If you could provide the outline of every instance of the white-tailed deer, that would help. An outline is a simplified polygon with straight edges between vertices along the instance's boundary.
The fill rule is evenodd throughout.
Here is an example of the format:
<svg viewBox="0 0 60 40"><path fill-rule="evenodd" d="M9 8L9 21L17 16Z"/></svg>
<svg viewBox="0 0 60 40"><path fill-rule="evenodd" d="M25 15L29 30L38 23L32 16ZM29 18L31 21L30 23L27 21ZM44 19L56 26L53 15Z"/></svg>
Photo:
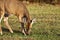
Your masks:
<svg viewBox="0 0 60 40"><path fill-rule="evenodd" d="M4 18L4 22L5 24L8 28L11 33L13 33L13 31L10 26L8 22L8 18L10 14L12 14L16 15L19 20L19 21L21 24L22 33L24 33L24 35L29 34L30 31L32 26L33 21L30 19L30 16L28 11L24 4L16 0L0 0L0 32L2 36L2 33L1 24L2 18ZM26 24L26 28L24 28L24 22Z"/></svg>

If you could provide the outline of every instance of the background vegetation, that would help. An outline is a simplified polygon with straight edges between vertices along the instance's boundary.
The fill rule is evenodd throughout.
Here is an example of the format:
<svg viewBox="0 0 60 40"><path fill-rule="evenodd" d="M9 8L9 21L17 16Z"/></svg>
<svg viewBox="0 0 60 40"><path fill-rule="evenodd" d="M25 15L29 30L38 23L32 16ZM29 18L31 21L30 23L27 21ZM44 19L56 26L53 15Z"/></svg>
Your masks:
<svg viewBox="0 0 60 40"><path fill-rule="evenodd" d="M27 1L31 3L35 3L33 2L38 3L45 3L55 5L56 4L60 4L60 0L19 0L22 1Z"/></svg>

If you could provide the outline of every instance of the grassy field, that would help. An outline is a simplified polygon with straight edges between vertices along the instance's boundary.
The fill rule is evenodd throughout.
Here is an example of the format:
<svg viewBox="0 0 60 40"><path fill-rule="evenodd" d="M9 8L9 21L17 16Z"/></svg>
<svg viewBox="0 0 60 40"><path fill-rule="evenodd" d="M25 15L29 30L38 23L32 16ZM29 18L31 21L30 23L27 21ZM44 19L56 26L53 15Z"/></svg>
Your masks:
<svg viewBox="0 0 60 40"><path fill-rule="evenodd" d="M27 36L25 36L21 33L20 32L20 25L18 20L16 16L14 16L14 15L9 17L9 23L14 31L14 33L12 34L8 31L6 26L4 24L2 20L2 24L3 34L2 37L0 34L0 40L60 40L60 6L57 5L55 6L47 4L41 5L31 5L31 4L27 6L27 10L28 9L30 14L32 18L36 18L36 21L33 25L31 34Z"/></svg>

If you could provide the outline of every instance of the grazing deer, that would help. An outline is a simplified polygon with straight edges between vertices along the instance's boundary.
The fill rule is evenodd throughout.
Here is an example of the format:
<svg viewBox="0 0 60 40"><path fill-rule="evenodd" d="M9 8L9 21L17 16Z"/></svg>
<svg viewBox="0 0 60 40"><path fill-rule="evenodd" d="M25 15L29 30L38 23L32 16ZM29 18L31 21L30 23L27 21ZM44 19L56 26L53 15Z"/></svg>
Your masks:
<svg viewBox="0 0 60 40"><path fill-rule="evenodd" d="M27 9L24 4L16 0L0 0L0 30L1 36L3 34L2 31L1 26L1 22L4 17L4 22L5 24L8 28L11 33L13 33L13 31L10 26L8 22L8 17L11 15L9 14L13 14L16 15L19 20L19 21L21 24L22 33L25 35L29 34L32 26L32 24L34 20L31 20L30 17L29 13ZM25 29L24 24L26 24L26 28Z"/></svg>

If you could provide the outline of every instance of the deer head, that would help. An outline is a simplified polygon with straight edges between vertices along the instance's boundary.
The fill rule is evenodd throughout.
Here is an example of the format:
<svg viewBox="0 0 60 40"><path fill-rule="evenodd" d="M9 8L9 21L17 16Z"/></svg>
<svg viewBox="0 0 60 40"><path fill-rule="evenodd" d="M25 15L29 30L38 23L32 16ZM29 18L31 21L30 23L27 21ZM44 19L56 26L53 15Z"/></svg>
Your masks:
<svg viewBox="0 0 60 40"><path fill-rule="evenodd" d="M30 24L29 22L26 29L28 30L26 30L26 34L30 34L32 26L36 21L35 17L34 19L30 20Z"/></svg>

